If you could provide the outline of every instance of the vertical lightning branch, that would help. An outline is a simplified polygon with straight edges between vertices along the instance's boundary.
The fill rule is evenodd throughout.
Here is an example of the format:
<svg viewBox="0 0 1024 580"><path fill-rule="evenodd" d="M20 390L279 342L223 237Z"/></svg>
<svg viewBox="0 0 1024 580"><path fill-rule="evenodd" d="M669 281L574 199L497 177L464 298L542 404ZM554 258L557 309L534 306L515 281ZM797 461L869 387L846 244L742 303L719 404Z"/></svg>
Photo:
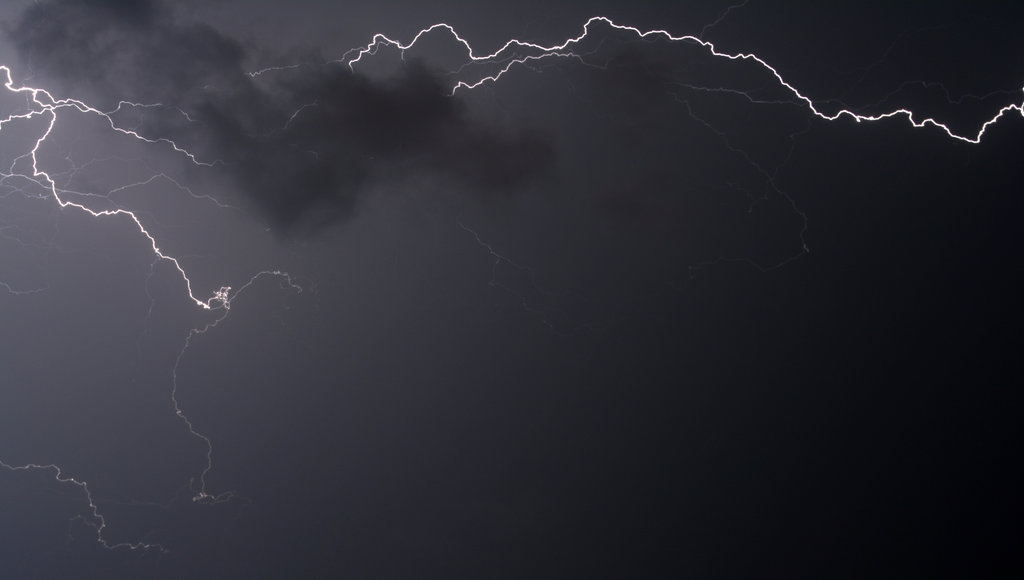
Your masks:
<svg viewBox="0 0 1024 580"><path fill-rule="evenodd" d="M195 339L217 327L229 314L233 300L264 276L280 279L284 288L302 290L285 271L273 270L259 271L237 289L225 285L202 298L179 259L163 251L155 236L149 232L136 212L117 206L112 209L93 209L58 186L53 174L40 166L38 151L51 136L59 118L66 114L91 115L103 121L114 132L150 145L165 147L198 166L212 167L222 163L218 160L202 160L169 138L146 136L116 123L114 113L126 107L146 108L163 105L120 102L114 111L105 112L77 99L58 99L45 89L14 85L9 67L0 65L4 89L27 102L25 108L0 119L0 132L15 122L35 120L43 128L28 151L16 158L6 170L0 167L0 186L25 195L33 195L13 183L21 183L44 192L36 196L53 200L61 210L76 210L96 218L117 218L130 220L147 241L156 261L169 261L184 282L188 298L197 308L215 313L212 321L189 331L173 364L171 398L174 413L187 427L188 431L206 445L206 465L192 483L193 501L211 504L231 498L231 492L216 494L207 491L207 475L213 467L213 447L209 438L194 426L178 402L178 372L183 358ZM403 56L428 34L447 34L465 49L466 62L452 72L451 95L496 82L515 67L533 67L543 62L565 59L600 68L606 65L595 60L595 50L585 50L583 43L590 36L612 32L639 40L692 44L725 61L744 61L753 63L769 75L794 104L804 107L811 117L831 122L844 118L861 123L901 117L913 128L930 128L947 137L969 144L980 143L988 128L1014 112L1024 116L1024 98L1001 107L973 133L956 133L947 124L904 108L867 116L846 108L828 114L783 77L779 71L754 53L728 53L703 38L705 32L719 23L731 10L741 8L746 2L734 6L697 35L676 35L661 29L645 30L619 24L599 15L586 21L580 34L550 46L511 38L493 53L480 54L450 25L442 22L419 31L407 44L376 33L367 45L349 50L335 62L355 71L365 57L375 55L383 46L397 49ZM140 543L113 543L104 538L106 523L86 482L69 475L55 464L13 465L0 461L0 467L13 471L50 471L57 482L78 487L87 500L87 514L81 518L96 531L97 542L108 549L163 549L159 545ZM475 239L494 259L494 268L503 263L533 275L531 270L512 261L482 241L476 232L459 221L458 225ZM265 68L249 74L254 77L304 65ZM0 289L12 295L29 292L0 281ZM731 91L705 87L688 87L706 92ZM161 176L155 175L150 179L132 185L142 187ZM771 179L773 174L764 168L761 172ZM486 71L472 78L471 71Z"/></svg>
<svg viewBox="0 0 1024 580"><path fill-rule="evenodd" d="M209 494L206 487L206 476L212 468L213 447L209 438L197 430L179 404L177 396L178 386L177 375L182 359L195 337L206 333L222 322L230 312L232 301L261 278L275 277L281 280L283 286L298 292L303 289L287 273L279 270L266 270L257 273L237 289L224 285L204 299L197 296L193 283L178 259L162 251L155 237L148 230L136 212L124 208L95 210L82 203L69 199L48 171L40 166L39 151L51 136L61 114L66 111L98 116L107 122L113 131L146 143L167 146L196 165L214 166L220 161L202 161L170 139L145 137L133 130L120 127L111 115L125 106L151 107L156 105L121 102L115 111L104 112L76 99L57 99L45 89L14 85L9 67L0 66L4 79L4 87L11 93L26 96L27 111L8 115L0 120L0 131L15 121L39 119L44 128L29 151L17 157L7 169L0 174L0 181L7 182L16 179L41 187L60 209L74 209L96 218L121 217L131 220L148 243L157 261L170 262L184 281L189 300L200 309L217 313L212 321L189 331L172 369L172 386L170 397L175 415L185 424L190 434L206 445L206 465L193 483L193 501L212 503L229 500L232 492ZM0 461L0 466L12 472L31 471L51 472L56 482L75 486L81 490L87 502L87 514L78 518L95 530L97 542L106 549L154 549L165 551L162 545L142 542L111 542L103 535L107 524L86 481L66 474L59 465L31 463L15 465ZM146 180L110 191L108 195L130 186L144 186L159 178L167 179L183 190L192 193L167 175L157 174ZM18 290L1 281L0 286L11 294L23 294L39 290ZM19 171L18 166L29 164L30 172ZM196 196L207 198L220 207L226 207L208 196Z"/></svg>
<svg viewBox="0 0 1024 580"><path fill-rule="evenodd" d="M172 370L172 384L171 399L175 413L186 425L191 435L201 440L206 447L206 463L198 478L192 482L193 502L218 503L231 499L233 493L229 491L213 494L207 492L206 476L213 467L213 446L209 437L198 431L181 408L177 397L178 385L178 371L183 358L195 338L208 332L220 324L228 315L233 299L262 277L271 276L280 278L284 285L297 292L302 292L302 287L295 283L288 273L276 270L259 272L236 291L226 291L219 314L216 318L204 325L190 330L175 360Z"/></svg>

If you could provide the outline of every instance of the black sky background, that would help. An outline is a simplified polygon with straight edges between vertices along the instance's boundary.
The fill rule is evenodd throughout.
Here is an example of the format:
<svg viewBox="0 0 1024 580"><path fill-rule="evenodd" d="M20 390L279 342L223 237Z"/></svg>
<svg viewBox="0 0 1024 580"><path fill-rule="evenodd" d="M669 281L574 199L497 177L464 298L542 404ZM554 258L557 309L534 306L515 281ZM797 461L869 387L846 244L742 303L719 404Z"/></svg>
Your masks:
<svg viewBox="0 0 1024 580"><path fill-rule="evenodd" d="M243 3L223 1L159 7L149 29L130 18L109 36L125 43L114 68L82 58L76 70L23 61L34 45L67 55L100 36L93 26L136 3L45 4L78 33L40 38L23 26L34 13L11 4L3 53L16 81L114 104L127 92L207 114L195 129L165 111L139 115L140 131L169 131L206 155L228 157L229 165L198 169L167 149L118 137L93 118L68 116L39 155L69 190L104 192L160 174L235 207L226 210L164 178L107 197L76 197L98 208L115 203L136 211L167 253L178 256L202 296L224 284L239 286L260 269L286 269L303 288L300 294L267 276L240 294L219 326L193 340L178 368L178 399L194 425L214 442L209 492L233 491L234 500L216 505L194 503L189 486L204 466L204 448L172 413L172 370L186 335L217 316L194 307L173 267L157 261L131 221L60 209L36 187L8 179L0 199L0 282L39 293L0 297L0 460L13 465L52 462L88 484L107 523L107 540L158 542L169 551L105 550L78 517L86 513L82 491L43 472L0 472L0 569L10 578L805 577L1018 577L1021 572L1019 301L1022 118L1010 114L973 146L896 119L870 124L816 119L798 105L750 103L788 98L757 66L714 59L691 44L639 43L607 30L588 67L566 59L514 70L497 83L444 98L454 49L442 34L402 62L386 50L351 74L324 64L381 32L405 41L433 22L447 21L483 53L516 36L550 44L578 34L586 17L601 14L624 24L695 34L723 13L729 3L522 2L487 7L445 3ZM1003 105L1021 101L1021 9L962 3L772 3L753 0L704 33L724 51L754 51L828 112L832 99L864 113L911 107L969 134ZM167 54L155 31L196 31L190 23L240 52L203 68L198 48ZM0 132L1 168L30 148L35 126L14 124ZM195 79L147 82L138 67L156 52L167 58L166 73L205 71ZM269 131L309 96L331 101L289 132ZM300 60L309 67L256 80L237 73ZM217 118L269 128L243 134ZM308 145L324 155L311 164L298 150Z"/></svg>

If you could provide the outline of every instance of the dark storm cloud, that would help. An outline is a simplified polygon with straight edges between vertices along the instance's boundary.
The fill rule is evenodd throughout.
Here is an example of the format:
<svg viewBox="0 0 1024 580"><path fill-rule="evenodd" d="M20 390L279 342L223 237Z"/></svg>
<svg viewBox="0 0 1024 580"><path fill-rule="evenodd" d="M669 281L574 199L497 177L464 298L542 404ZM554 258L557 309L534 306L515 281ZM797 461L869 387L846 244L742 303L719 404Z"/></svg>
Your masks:
<svg viewBox="0 0 1024 580"><path fill-rule="evenodd" d="M338 63L328 63L315 52L287 62L301 61L301 66L254 77L245 69L251 49L204 24L182 22L160 3L99 0L82 2L51 2L31 6L7 32L30 75L60 83L63 90L114 108L120 100L168 105L187 112L193 123L170 108L138 119L139 131L150 137L171 137L203 157L223 160L222 168L275 227L292 232L322 225L348 215L378 175L398 181L424 174L434 175L464 190L482 193L511 190L548 171L551 147L537 134L505 134L470 119L461 101L450 96L438 77L422 65L410 63L386 80L372 80ZM138 114L126 109L119 114Z"/></svg>

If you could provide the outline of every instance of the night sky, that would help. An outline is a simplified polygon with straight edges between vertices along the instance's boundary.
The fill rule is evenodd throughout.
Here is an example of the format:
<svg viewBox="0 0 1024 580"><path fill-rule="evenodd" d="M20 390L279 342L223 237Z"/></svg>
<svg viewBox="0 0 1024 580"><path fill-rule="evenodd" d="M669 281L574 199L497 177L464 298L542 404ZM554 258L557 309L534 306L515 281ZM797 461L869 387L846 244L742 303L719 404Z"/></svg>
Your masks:
<svg viewBox="0 0 1024 580"><path fill-rule="evenodd" d="M323 2L50 0L3 3L0 55L12 82L0 94L0 315L0 578L728 578L1021 577L1024 572L1020 267L1023 261L1024 7L1002 2L551 2Z"/></svg>

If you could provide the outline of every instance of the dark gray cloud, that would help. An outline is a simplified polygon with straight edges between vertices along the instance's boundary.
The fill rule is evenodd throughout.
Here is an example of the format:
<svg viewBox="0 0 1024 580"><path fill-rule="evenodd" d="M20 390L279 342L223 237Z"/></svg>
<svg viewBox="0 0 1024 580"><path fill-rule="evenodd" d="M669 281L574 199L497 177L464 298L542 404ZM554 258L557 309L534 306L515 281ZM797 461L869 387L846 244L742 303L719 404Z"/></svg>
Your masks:
<svg viewBox="0 0 1024 580"><path fill-rule="evenodd" d="M49 2L32 6L6 31L30 75L57 83L62 90L113 110L121 100L168 105L162 113L149 110L132 124L148 137L170 137L203 157L225 162L217 167L231 176L255 208L274 226L284 232L310 231L348 215L377 175L387 174L392 181L433 174L458 188L482 194L511 191L549 171L551 148L541 135L524 132L509 134L473 120L460 100L451 96L436 74L420 63L408 62L386 79L371 79L337 63L329 63L314 50L278 59L301 66L255 77L247 73L248 57L259 48L247 46L202 23L186 22L161 3L100 0L81 2ZM137 115L139 111L123 108L117 115Z"/></svg>

